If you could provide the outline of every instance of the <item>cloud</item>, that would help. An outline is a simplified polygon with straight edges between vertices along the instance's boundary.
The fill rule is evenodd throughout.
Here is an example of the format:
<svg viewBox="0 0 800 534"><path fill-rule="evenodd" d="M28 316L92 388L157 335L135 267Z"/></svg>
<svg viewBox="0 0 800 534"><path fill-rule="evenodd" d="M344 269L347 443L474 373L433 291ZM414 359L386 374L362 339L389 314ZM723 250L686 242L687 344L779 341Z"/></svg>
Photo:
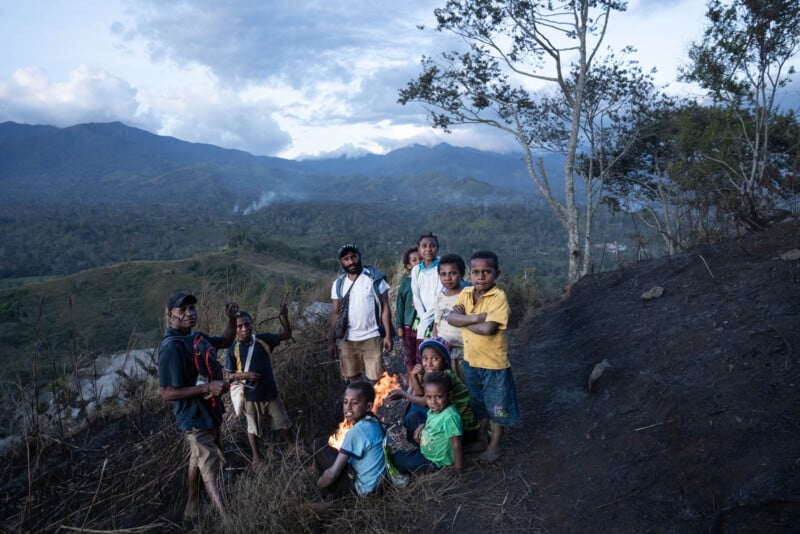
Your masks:
<svg viewBox="0 0 800 534"><path fill-rule="evenodd" d="M0 80L0 112L5 120L27 123L43 123L59 126L67 126L82 122L98 122L121 121L150 130L157 130L161 125L153 115L141 111L136 90L124 80L110 74L102 69L92 69L83 65L71 72L64 82L52 82L41 69L33 67L18 69L5 81Z"/></svg>
<svg viewBox="0 0 800 534"><path fill-rule="evenodd" d="M419 0L400 3L368 2L341 0L298 2L264 2L260 0L242 0L234 3L216 2L209 0L185 0L179 3L148 0L149 9L137 11L133 28L128 28L148 41L153 59L171 58L180 64L197 63L206 66L221 79L237 81L262 81L278 78L294 88L306 86L310 72L317 79L347 81L362 60L372 58L379 64L381 58L399 48L405 48L419 37L414 25L432 18L430 3ZM121 27L117 26L117 32L125 33Z"/></svg>
<svg viewBox="0 0 800 534"><path fill-rule="evenodd" d="M231 4L199 0L186 0L180 3L167 3L150 0L146 10L137 9L133 24L114 24L114 32L128 43L137 38L144 40L154 61L172 62L184 69L204 70L217 86L205 89L214 93L238 94L242 106L258 102L261 115L268 108L277 126L292 133L291 145L304 145L303 151L315 150L304 139L309 129L330 130L338 126L349 126L349 132L369 129L377 122L409 121L419 117L419 109L397 104L398 90L418 73L420 56L434 47L432 41L443 38L440 33L419 31L415 25L433 20L433 8L427 1L419 0L403 3L367 3L345 0L322 2L267 3L255 0L246 0ZM237 146L264 155L264 146L269 146L276 153L299 153L277 141L273 144L262 142ZM171 123L163 133L181 136L181 130ZM337 147L353 141L364 147L357 139L339 137ZM245 119L249 114L237 105L231 110ZM266 124L252 126L263 132ZM232 98L223 98L218 105Z"/></svg>
<svg viewBox="0 0 800 534"><path fill-rule="evenodd" d="M250 95L247 91L221 87L213 76L195 78L194 83L172 88L168 91L153 96L150 104L157 114L163 117L163 124L158 133L190 141L209 143L223 147L244 150L257 155L268 155L277 153L291 144L292 137L281 128L273 116L276 111L275 102L266 95Z"/></svg>

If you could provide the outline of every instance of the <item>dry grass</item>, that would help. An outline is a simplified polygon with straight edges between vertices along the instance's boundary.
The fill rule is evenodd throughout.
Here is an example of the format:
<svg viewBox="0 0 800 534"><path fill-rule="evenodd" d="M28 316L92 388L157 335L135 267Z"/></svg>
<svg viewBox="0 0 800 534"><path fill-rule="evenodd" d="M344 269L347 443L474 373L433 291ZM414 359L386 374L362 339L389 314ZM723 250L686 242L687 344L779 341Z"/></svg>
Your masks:
<svg viewBox="0 0 800 534"><path fill-rule="evenodd" d="M27 446L10 454L0 471L3 482L3 523L0 530L8 532L105 531L149 532L180 531L186 528L181 519L186 497L187 456L183 438L176 428L170 405L161 400L155 382L128 384L129 410L124 414L108 411L85 430L73 436L51 435L28 428ZM273 361L276 377L299 435L290 450L270 437L262 448L265 462L258 471L249 466L250 452L245 431L245 422L228 410L223 427L223 444L228 462L224 483L224 495L231 513L223 526L213 512L202 515L199 526L203 531L256 532L322 531L357 524L371 531L397 531L392 525L405 513L393 499L347 499L333 504L344 512L333 516L316 514L313 503L319 499L313 467L306 446L317 435L327 435L337 424L341 412L338 406L343 384L336 363L325 350L324 321L298 340L285 343L275 354ZM5 388L4 393L9 401L20 395L23 389Z"/></svg>
<svg viewBox="0 0 800 534"><path fill-rule="evenodd" d="M124 413L107 410L77 435L47 435L36 428L26 428L27 445L10 454L2 465L2 532L178 532L192 526L204 532L444 532L486 530L494 531L519 522L514 519L514 503L496 483L509 476L471 467L461 474L448 470L413 478L408 488L399 489L387 484L378 496L345 498L321 504L309 445L316 436L330 435L341 419L340 397L344 386L337 363L327 351L327 317L320 317L277 349L272 357L276 379L297 432L297 441L289 447L275 435L262 440L264 462L258 470L251 468L244 418L236 418L229 408L222 429L227 462L222 489L230 517L222 524L201 491L202 515L197 525L183 525L182 514L187 494L186 473L188 457L183 439L175 425L169 404L160 399L156 381L128 383L129 407ZM263 301L248 303L256 319L272 317L276 309ZM3 387L3 406L20 405L23 388ZM276 330L277 326L271 322L258 326L258 331ZM401 355L395 354L393 360L402 368Z"/></svg>

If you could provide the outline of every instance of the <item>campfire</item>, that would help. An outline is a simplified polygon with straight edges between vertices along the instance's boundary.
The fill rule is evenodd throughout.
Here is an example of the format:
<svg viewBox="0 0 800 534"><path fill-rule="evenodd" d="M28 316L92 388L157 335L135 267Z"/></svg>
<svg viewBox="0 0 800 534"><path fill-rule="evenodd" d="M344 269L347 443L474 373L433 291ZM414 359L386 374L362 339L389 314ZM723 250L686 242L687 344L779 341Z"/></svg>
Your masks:
<svg viewBox="0 0 800 534"><path fill-rule="evenodd" d="M397 375L390 375L385 371L373 386L375 390L376 396L372 411L377 414L379 408L383 405L383 401L390 391L401 387ZM341 446L345 435L352 425L346 420L340 423L338 428L335 433L330 436L328 444L338 450Z"/></svg>

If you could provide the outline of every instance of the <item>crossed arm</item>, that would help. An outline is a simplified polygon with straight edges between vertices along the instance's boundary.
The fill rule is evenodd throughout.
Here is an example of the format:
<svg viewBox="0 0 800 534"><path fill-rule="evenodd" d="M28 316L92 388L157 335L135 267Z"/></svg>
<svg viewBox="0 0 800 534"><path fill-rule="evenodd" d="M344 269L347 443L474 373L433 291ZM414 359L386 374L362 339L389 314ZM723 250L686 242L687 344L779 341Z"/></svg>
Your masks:
<svg viewBox="0 0 800 534"><path fill-rule="evenodd" d="M486 313L474 314L466 314L465 307L461 304L456 304L453 308L447 319L448 323L456 327L463 327L468 329L475 334L488 336L496 333L500 327L499 323L492 321L486 321Z"/></svg>

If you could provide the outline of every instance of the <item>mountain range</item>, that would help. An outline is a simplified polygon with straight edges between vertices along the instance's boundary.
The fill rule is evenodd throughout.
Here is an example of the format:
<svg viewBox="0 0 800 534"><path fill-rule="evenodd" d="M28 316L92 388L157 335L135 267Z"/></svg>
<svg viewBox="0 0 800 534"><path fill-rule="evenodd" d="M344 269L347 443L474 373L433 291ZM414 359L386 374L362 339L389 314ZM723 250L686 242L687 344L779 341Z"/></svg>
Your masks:
<svg viewBox="0 0 800 534"><path fill-rule="evenodd" d="M373 203L403 199L435 198L454 203L535 201L540 195L530 179L520 154L501 154L441 144L434 147L416 145L396 150L385 155L370 154L355 158L345 157L297 161L264 156L161 136L117 122L81 124L64 128L6 122L0 124L0 182L8 198L21 204L45 205L52 203L127 205L172 205L189 201L203 207L246 205L266 196L278 200L313 200ZM563 159L556 155L546 155L545 160L556 194L563 195Z"/></svg>

